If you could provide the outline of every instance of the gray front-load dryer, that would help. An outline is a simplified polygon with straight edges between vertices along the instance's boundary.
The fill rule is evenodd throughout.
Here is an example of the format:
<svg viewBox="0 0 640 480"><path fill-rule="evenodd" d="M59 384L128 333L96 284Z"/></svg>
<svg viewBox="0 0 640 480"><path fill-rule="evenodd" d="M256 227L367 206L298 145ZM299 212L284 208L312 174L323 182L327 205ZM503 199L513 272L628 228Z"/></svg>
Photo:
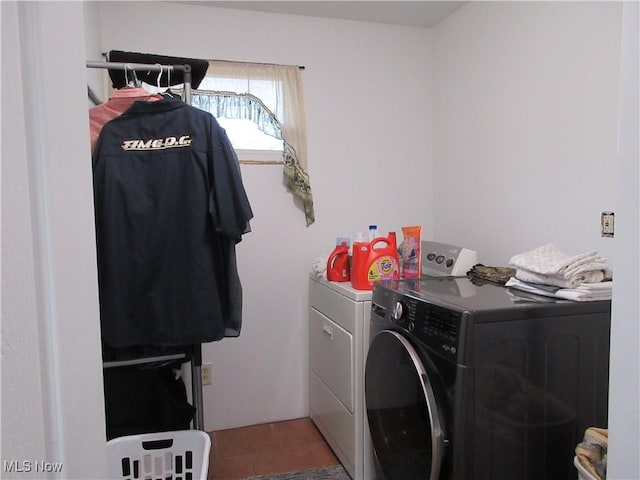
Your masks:
<svg viewBox="0 0 640 480"><path fill-rule="evenodd" d="M373 292L370 341L365 374L365 398L375 460L376 478L390 480L572 480L577 477L573 463L574 450L588 426L607 427L607 417L610 302L576 302L557 300L516 291L490 282L459 278L425 278L376 284Z"/></svg>

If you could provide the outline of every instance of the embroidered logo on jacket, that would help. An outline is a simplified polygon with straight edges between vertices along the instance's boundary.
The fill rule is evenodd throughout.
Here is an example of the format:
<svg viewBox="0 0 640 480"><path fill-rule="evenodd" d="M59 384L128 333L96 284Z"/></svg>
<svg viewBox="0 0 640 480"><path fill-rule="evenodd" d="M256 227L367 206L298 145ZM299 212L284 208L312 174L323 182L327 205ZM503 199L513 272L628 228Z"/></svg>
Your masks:
<svg viewBox="0 0 640 480"><path fill-rule="evenodd" d="M135 150L158 150L172 148L187 147L191 145L192 140L190 135L184 135L179 137L171 136L159 139L141 140L142 139L127 140L123 141L121 148L126 151Z"/></svg>

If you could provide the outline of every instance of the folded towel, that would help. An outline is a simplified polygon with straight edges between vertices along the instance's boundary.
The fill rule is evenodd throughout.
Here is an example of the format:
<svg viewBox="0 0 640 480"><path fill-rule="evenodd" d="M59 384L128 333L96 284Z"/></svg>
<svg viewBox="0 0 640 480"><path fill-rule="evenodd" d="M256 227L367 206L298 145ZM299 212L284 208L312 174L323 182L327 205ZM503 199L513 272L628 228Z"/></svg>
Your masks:
<svg viewBox="0 0 640 480"><path fill-rule="evenodd" d="M607 290L611 293L613 284L612 280L609 280L598 283L590 283L582 284L577 287L582 290L587 290L595 292L598 291Z"/></svg>
<svg viewBox="0 0 640 480"><path fill-rule="evenodd" d="M512 276L505 285L519 290L544 296L575 301L591 301L610 300L612 295L612 281L597 283L591 283L581 284L572 289L567 289L549 285L527 283L520 280Z"/></svg>
<svg viewBox="0 0 640 480"><path fill-rule="evenodd" d="M588 283L598 283L612 278L612 273L607 260L603 258L595 251L586 252L578 255L570 256L562 252L554 245L549 243L531 251L516 255L508 262L516 269L516 276L519 280L529 283L548 285L552 285L565 288L574 288L581 284Z"/></svg>
<svg viewBox="0 0 640 480"><path fill-rule="evenodd" d="M610 300L612 296L612 281L607 281L605 282L589 284L582 284L573 289L561 289L556 292L556 296L559 298L564 298L576 301L587 301Z"/></svg>
<svg viewBox="0 0 640 480"><path fill-rule="evenodd" d="M562 252L554 245L550 243L530 251L513 256L509 263L516 268L524 269L545 275L552 275L561 274L568 268L585 260L589 261L598 257L597 252L593 251L573 256L569 256Z"/></svg>
<svg viewBox="0 0 640 480"><path fill-rule="evenodd" d="M558 298L582 302L587 301L596 301L611 300L611 294L592 294L575 289L561 289L554 294Z"/></svg>
<svg viewBox="0 0 640 480"><path fill-rule="evenodd" d="M586 429L582 442L576 446L575 451L577 457L581 465L596 479L602 479L606 478L608 439L608 430L603 428L591 427Z"/></svg>
<svg viewBox="0 0 640 480"><path fill-rule="evenodd" d="M529 271L530 270L517 269L515 275L520 280L529 283L548 285L552 285L564 288L572 288L584 283L593 283L602 282L605 278L605 272L602 270L595 270L576 273L566 278L564 276L554 275L546 275Z"/></svg>
<svg viewBox="0 0 640 480"><path fill-rule="evenodd" d="M324 256L319 258L315 259L312 265L311 273L318 277L326 279L328 277L326 276L328 256Z"/></svg>
<svg viewBox="0 0 640 480"><path fill-rule="evenodd" d="M555 298L555 294L561 287L538 284L533 284L525 282L520 280L515 277L511 277L506 283L505 286L510 287L523 291L536 294Z"/></svg>
<svg viewBox="0 0 640 480"><path fill-rule="evenodd" d="M611 276L610 268L607 260L598 255L594 257L586 258L575 262L568 266L564 272L564 275L569 276L588 271L603 270L608 278L612 277Z"/></svg>

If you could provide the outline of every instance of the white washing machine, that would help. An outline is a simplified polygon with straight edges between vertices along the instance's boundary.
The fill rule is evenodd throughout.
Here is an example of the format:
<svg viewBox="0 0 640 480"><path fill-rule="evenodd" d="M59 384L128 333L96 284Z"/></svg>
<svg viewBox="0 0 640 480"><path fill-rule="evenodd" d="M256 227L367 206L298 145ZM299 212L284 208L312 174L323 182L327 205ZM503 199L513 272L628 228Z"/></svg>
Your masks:
<svg viewBox="0 0 640 480"><path fill-rule="evenodd" d="M364 378L365 364L369 343L372 292L353 289L350 282L331 282L311 275L309 285L309 407L311 418L349 474L355 480L371 480L373 476L371 445L364 401Z"/></svg>

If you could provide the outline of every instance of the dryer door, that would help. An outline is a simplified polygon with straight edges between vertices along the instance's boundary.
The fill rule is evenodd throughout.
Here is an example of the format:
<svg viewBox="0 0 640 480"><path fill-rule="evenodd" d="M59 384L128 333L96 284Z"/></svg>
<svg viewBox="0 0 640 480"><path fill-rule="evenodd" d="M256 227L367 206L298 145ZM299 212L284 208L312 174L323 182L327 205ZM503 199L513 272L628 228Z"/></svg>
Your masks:
<svg viewBox="0 0 640 480"><path fill-rule="evenodd" d="M417 351L405 337L395 331L382 330L373 338L368 352L365 375L365 391L367 414L376 462L377 475L383 474L386 480L438 480L444 452L443 417L437 404L432 384Z"/></svg>

